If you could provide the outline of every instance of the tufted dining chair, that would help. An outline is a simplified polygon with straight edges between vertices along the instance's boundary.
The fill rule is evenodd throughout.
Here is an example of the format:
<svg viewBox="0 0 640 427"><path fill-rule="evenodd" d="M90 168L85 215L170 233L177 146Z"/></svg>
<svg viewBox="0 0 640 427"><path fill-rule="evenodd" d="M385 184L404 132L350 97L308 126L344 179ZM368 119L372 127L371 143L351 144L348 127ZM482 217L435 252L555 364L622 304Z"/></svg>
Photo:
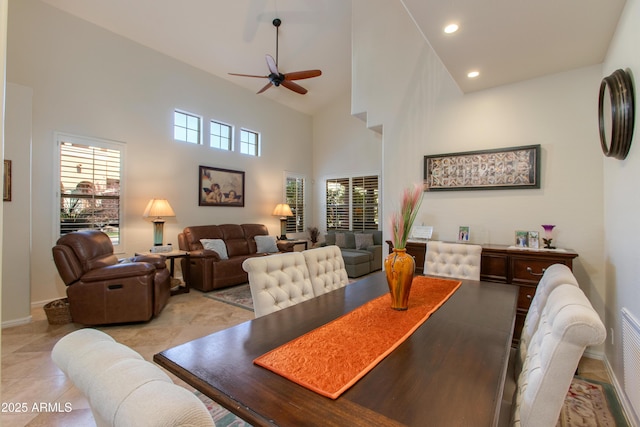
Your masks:
<svg viewBox="0 0 640 427"><path fill-rule="evenodd" d="M482 247L478 245L450 243L435 241L429 241L427 244L427 249L425 257L424 274L466 279L475 280L480 280L480 272Z"/></svg>
<svg viewBox="0 0 640 427"><path fill-rule="evenodd" d="M528 345L531 338L535 331L538 327L541 313L548 300L550 294L558 285L567 284L578 287L578 283L570 268L563 264L554 264L547 268L537 286L525 319L524 325L521 334L515 360L515 375L518 375L526 358Z"/></svg>
<svg viewBox="0 0 640 427"><path fill-rule="evenodd" d="M547 302L542 309L538 327L531 337L523 367L518 379L512 407L511 426L518 427L555 426L577 367L586 347L603 343L606 337L606 333L603 323L580 288L572 284L561 284L550 292Z"/></svg>
<svg viewBox="0 0 640 427"><path fill-rule="evenodd" d="M338 246L333 245L315 248L303 251L302 253L306 261L313 289L314 295L318 296L347 285L349 281L342 253Z"/></svg>
<svg viewBox="0 0 640 427"><path fill-rule="evenodd" d="M56 343L51 353L52 360L86 398L98 427L151 426L192 426L215 427L215 423L205 405L194 393L174 383L164 371L154 364L145 360L140 354L128 347L115 341L112 337L97 329L85 328L67 334Z"/></svg>
<svg viewBox="0 0 640 427"><path fill-rule="evenodd" d="M249 258L243 262L242 267L248 274L250 289L253 301L256 318L296 304L314 297L312 286L304 256L299 252L291 252L261 257Z"/></svg>

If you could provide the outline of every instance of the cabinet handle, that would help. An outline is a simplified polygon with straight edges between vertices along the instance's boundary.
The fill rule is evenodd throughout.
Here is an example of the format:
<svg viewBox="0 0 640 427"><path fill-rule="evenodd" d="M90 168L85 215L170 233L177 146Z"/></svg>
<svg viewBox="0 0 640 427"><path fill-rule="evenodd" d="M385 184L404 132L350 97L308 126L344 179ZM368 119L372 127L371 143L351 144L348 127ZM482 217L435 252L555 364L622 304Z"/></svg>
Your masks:
<svg viewBox="0 0 640 427"><path fill-rule="evenodd" d="M532 295L530 294L526 294L526 298L530 300L532 299Z"/></svg>
<svg viewBox="0 0 640 427"><path fill-rule="evenodd" d="M531 267L527 267L526 269L528 272L530 274L534 276L542 276L546 270L546 268L542 268L541 273L533 273L533 271Z"/></svg>

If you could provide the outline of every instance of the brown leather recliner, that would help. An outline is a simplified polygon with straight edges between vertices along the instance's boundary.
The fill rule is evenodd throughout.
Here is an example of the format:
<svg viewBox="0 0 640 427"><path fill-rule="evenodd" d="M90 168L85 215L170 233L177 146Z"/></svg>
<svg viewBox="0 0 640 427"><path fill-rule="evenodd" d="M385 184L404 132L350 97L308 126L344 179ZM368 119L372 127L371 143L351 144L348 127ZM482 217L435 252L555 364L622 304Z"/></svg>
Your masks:
<svg viewBox="0 0 640 427"><path fill-rule="evenodd" d="M61 278L66 285L71 316L74 322L91 325L148 321L155 315L159 314L166 304L170 295L170 274L163 255L139 256L121 261L115 256L110 238L103 232L96 230L83 230L63 235L52 250L55 263Z"/></svg>

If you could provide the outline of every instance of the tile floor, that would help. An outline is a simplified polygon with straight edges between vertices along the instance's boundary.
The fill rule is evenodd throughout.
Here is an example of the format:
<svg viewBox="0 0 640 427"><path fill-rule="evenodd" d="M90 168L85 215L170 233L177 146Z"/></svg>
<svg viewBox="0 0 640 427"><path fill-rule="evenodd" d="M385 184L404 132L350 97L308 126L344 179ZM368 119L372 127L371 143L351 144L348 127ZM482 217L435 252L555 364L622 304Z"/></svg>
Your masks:
<svg viewBox="0 0 640 427"><path fill-rule="evenodd" d="M87 401L50 359L50 353L56 341L66 334L83 326L74 324L55 326L49 325L42 307L32 310L33 321L29 324L2 330L1 400L3 406L0 415L0 425L7 427L40 426L55 427L96 426ZM202 293L193 290L189 293L173 296L159 317L143 324L98 327L119 342L131 347L148 360L152 360L154 354L163 350L251 319L255 316L250 311L204 297ZM588 378L610 382L602 361L583 358L579 370L580 374ZM34 404L54 404L60 402L62 409L66 403L71 404L72 412L40 412L32 410ZM5 411L13 409L10 404L26 403L27 411L20 413ZM174 376L170 375L176 383L192 389Z"/></svg>

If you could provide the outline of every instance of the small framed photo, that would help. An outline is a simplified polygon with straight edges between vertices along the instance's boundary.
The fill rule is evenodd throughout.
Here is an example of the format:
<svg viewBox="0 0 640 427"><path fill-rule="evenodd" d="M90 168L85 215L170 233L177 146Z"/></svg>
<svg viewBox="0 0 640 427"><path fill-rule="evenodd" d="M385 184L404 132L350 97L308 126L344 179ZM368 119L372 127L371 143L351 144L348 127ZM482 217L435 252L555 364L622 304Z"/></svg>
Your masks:
<svg viewBox="0 0 640 427"><path fill-rule="evenodd" d="M529 232L527 231L516 231L515 234L515 238L516 246L524 248L528 247Z"/></svg>
<svg viewBox="0 0 640 427"><path fill-rule="evenodd" d="M463 242L468 242L470 237L470 227L468 226L461 226L459 227L458 236L458 241Z"/></svg>
<svg viewBox="0 0 640 427"><path fill-rule="evenodd" d="M538 249L539 247L539 232L537 231L529 231L528 236L528 246L529 248Z"/></svg>

